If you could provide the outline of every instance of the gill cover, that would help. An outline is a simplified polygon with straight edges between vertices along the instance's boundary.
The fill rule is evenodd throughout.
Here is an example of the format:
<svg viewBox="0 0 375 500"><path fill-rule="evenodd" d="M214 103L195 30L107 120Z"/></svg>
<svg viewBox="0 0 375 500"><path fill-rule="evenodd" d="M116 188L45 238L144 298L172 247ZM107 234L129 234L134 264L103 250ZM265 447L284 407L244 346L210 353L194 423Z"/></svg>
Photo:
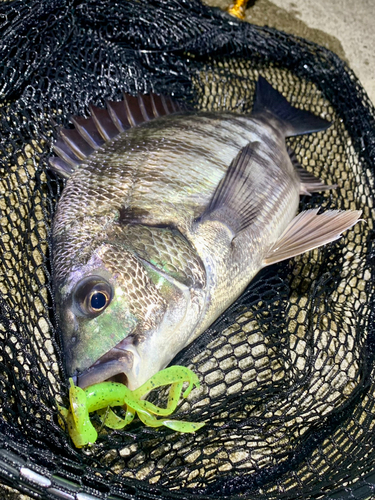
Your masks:
<svg viewBox="0 0 375 500"><path fill-rule="evenodd" d="M163 311L163 303L153 287L142 266L131 253L123 251L119 260L116 249L110 246L106 246L101 248L82 269L73 271L64 287L57 291L56 297L63 330L63 342L67 374L72 375L85 369L93 364L110 349L133 333L137 325L152 325L155 320L156 311ZM117 263L122 269L121 276L117 271ZM145 314L148 308L149 315Z"/></svg>
<svg viewBox="0 0 375 500"><path fill-rule="evenodd" d="M165 355L163 351L174 350L172 335L186 317L191 301L191 291L205 287L205 271L199 256L179 231L173 228L148 227L143 225L124 225L118 224L107 237L112 242L98 248L79 276L73 271L72 285L63 287L66 296L60 299L60 313L64 322L64 347L68 376L78 375L78 382L82 387L105 380L119 373L125 373L132 387L138 386L150 367L160 361L161 365L156 371L163 367Z"/></svg>

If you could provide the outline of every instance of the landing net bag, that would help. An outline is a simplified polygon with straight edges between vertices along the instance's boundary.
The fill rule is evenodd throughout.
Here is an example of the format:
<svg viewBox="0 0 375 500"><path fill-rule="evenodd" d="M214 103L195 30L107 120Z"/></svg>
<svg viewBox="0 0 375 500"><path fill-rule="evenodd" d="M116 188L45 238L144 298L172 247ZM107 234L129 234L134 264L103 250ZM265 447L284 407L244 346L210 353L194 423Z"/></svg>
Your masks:
<svg viewBox="0 0 375 500"><path fill-rule="evenodd" d="M126 0L120 1L16 0L0 4L0 196L0 308L0 481L38 498L91 499L180 499L243 498L247 499L370 498L375 486L374 283L374 186L375 130L374 109L356 77L338 57L319 46L275 30L249 25L193 0ZM183 435L164 428L146 428L137 420L122 431L103 430L94 446L77 450L57 422L57 402L65 403L69 385L64 373L51 284L50 247L51 221L64 183L47 168L59 125L68 127L70 115L87 116L89 103L104 107L104 99L120 100L122 90L133 95L152 92L170 96L201 109L251 112L256 79L260 73L294 105L320 115L334 124L326 132L288 139L302 166L329 184L339 184L336 190L301 198L300 209L362 209L364 222L357 224L339 241L262 271L243 295L215 324L172 362L190 367L201 379L201 389L180 405L176 415L183 420L207 422L197 434ZM164 393L154 395L155 402L162 402Z"/></svg>

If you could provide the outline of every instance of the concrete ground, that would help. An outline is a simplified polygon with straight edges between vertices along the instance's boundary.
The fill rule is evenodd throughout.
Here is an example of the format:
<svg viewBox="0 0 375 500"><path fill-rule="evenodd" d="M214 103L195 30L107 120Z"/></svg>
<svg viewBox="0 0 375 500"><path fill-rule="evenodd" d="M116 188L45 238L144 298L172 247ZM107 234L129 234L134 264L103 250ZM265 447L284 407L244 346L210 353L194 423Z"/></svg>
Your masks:
<svg viewBox="0 0 375 500"><path fill-rule="evenodd" d="M374 0L358 0L354 2L350 0L271 0L249 0L245 20L254 24L272 27L308 39L328 48L345 60L354 71L367 92L373 103L375 103L375 53L374 49L375 35L374 10L375 6ZM203 0L207 4L225 9L232 4L234 0Z"/></svg>
<svg viewBox="0 0 375 500"><path fill-rule="evenodd" d="M270 26L302 37L320 44L328 48L336 53L347 62L357 75L373 103L375 103L375 53L374 49L375 43L374 0L328 0L271 0L249 0L245 20L253 24ZM9 500L27 500L31 497L21 494L4 486L0 488L0 499ZM208 5L226 8L231 4L233 0L204 0Z"/></svg>

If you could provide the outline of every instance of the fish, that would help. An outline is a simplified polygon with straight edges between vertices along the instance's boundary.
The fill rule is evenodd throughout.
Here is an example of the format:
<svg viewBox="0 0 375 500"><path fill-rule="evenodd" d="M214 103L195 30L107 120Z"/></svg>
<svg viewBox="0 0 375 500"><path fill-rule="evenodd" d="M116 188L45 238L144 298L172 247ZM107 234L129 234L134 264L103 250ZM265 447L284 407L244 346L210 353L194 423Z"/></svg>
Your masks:
<svg viewBox="0 0 375 500"><path fill-rule="evenodd" d="M107 380L120 381L133 391L170 363L176 354L196 339L238 298L261 269L334 241L360 220L361 210L308 210L298 213L300 196L335 188L310 173L299 164L293 151L286 146L286 137L325 131L331 125L325 119L293 106L261 76L257 80L252 113L243 114L226 111L202 111L191 109L169 97L153 94L134 96L125 94L121 102L107 101L105 110L91 105L89 118L73 117L74 129L62 129L54 148L57 156L50 158L50 169L67 180L52 223L52 264L56 306L66 373L82 388Z"/></svg>

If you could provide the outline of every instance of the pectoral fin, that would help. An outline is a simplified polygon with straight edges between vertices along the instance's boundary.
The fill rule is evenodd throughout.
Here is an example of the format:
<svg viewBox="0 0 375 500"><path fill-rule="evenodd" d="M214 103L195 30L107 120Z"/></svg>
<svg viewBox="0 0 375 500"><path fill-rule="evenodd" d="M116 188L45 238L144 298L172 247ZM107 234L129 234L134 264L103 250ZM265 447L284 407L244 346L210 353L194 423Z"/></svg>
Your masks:
<svg viewBox="0 0 375 500"><path fill-rule="evenodd" d="M288 259L333 241L339 239L344 231L348 229L358 222L362 212L360 211L347 211L331 210L318 215L319 209L313 209L302 212L295 217L280 237L269 250L263 261L263 267L287 259Z"/></svg>
<svg viewBox="0 0 375 500"><path fill-rule="evenodd" d="M259 208L256 202L257 197L256 192L259 187L254 176L253 169L254 163L262 163L258 153L260 142L253 142L242 148L230 165L224 177L219 184L210 203L200 219L201 223L207 220L216 220L226 225L233 232L233 237L250 224L257 216Z"/></svg>

